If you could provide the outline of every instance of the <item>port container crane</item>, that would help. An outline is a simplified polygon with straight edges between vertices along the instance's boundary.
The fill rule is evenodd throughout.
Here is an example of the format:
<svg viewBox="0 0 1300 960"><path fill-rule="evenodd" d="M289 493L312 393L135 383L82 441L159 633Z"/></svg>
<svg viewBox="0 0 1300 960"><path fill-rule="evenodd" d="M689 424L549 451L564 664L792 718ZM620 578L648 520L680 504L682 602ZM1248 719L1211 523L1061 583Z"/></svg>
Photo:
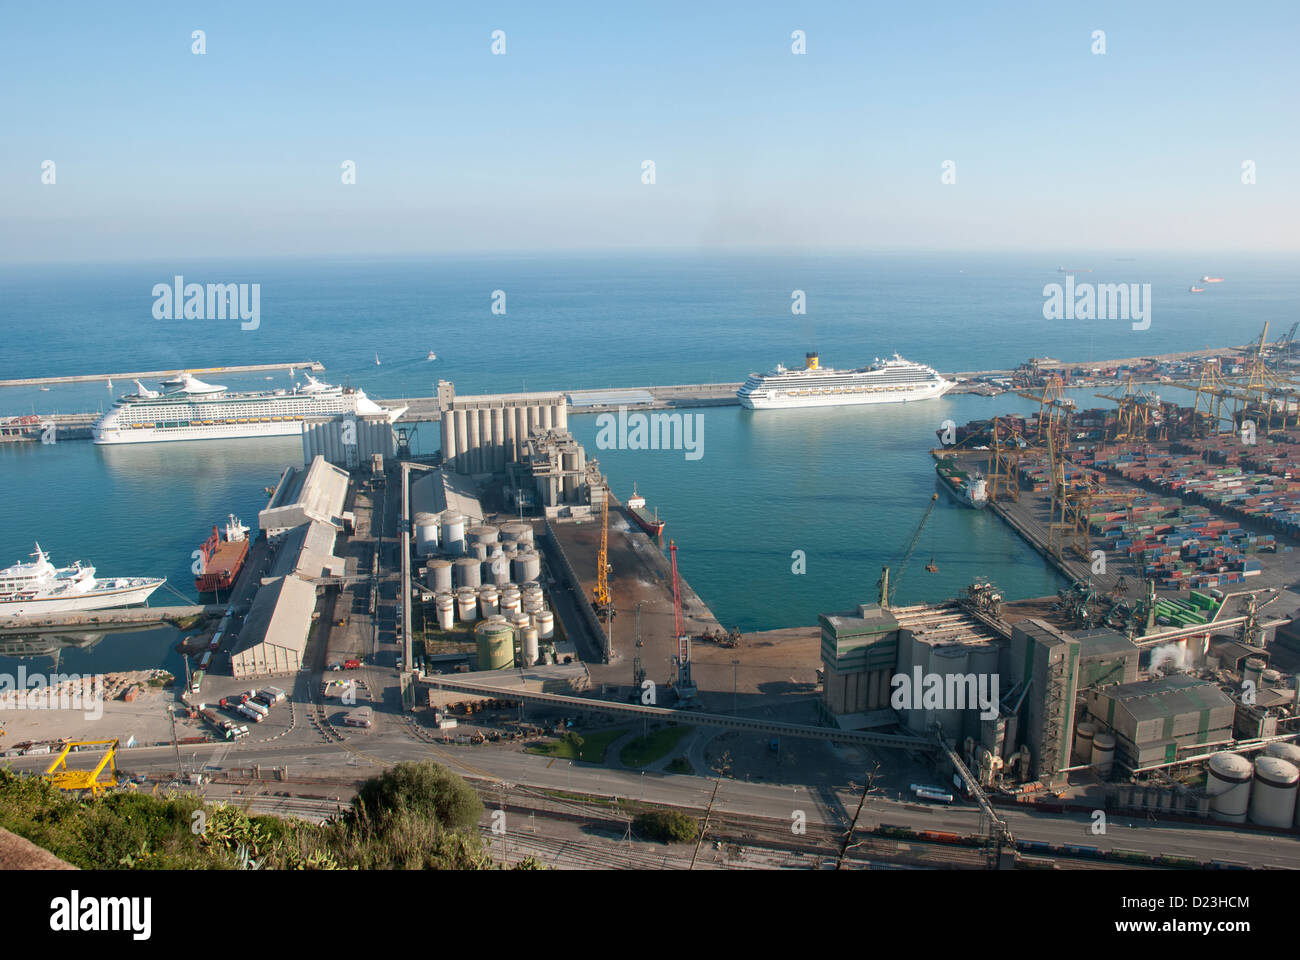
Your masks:
<svg viewBox="0 0 1300 960"><path fill-rule="evenodd" d="M939 499L938 493L933 493L923 515L906 547L897 567L897 574L892 579L889 566L883 567L880 582L880 605L885 608L892 604L899 579L900 581L921 538L922 533Z"/></svg>
<svg viewBox="0 0 1300 960"><path fill-rule="evenodd" d="M117 785L115 758L119 745L118 739L105 740L69 741L64 744L62 751L46 771L46 778L58 789L68 791L89 790L94 797ZM105 754L93 768L88 770L70 770L67 766L67 758L72 749L91 746L108 746ZM107 766L108 770L106 778L101 777Z"/></svg>

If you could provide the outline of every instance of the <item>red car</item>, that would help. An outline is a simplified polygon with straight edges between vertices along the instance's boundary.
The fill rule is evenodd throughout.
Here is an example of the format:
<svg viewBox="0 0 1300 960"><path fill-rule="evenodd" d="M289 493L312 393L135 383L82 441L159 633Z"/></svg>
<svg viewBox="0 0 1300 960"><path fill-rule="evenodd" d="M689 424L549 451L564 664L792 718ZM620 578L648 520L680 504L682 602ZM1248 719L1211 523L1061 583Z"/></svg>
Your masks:
<svg viewBox="0 0 1300 960"><path fill-rule="evenodd" d="M361 661L357 659L349 659L344 661L343 665L344 669L357 669L361 667Z"/></svg>

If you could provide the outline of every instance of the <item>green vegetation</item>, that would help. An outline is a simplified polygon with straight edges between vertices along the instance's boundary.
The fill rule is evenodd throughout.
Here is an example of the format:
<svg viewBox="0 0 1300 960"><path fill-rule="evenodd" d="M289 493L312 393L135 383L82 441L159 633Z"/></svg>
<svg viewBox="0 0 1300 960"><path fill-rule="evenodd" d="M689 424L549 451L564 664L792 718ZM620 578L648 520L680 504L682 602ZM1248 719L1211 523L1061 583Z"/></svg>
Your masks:
<svg viewBox="0 0 1300 960"><path fill-rule="evenodd" d="M527 747L526 752L547 756L569 759L581 760L593 763L602 763L610 743L626 733L626 728L617 728L609 730L602 730L579 734L574 731L568 731L557 741Z"/></svg>
<svg viewBox="0 0 1300 960"><path fill-rule="evenodd" d="M668 763L665 769L668 772L677 774L694 775L695 771L693 766L687 758L683 757L677 757Z"/></svg>
<svg viewBox="0 0 1300 960"><path fill-rule="evenodd" d="M148 686L161 688L172 686L175 682L175 678L172 674L168 673L165 675L153 678L148 681Z"/></svg>
<svg viewBox="0 0 1300 960"><path fill-rule="evenodd" d="M198 796L174 792L162 797L128 791L113 791L100 798L79 798L61 792L44 780L0 769L0 825L84 869L492 869L495 865L483 847L476 827L483 808L476 794L463 780L434 763L402 763L363 784L349 811L320 825L303 820L250 815L236 807L221 803L205 805ZM530 859L519 867L533 869L539 865Z"/></svg>
<svg viewBox="0 0 1300 960"><path fill-rule="evenodd" d="M675 843L695 841L698 831L698 825L694 818L678 811L668 810L657 810L638 815L633 821L633 828L640 835L655 841L665 843Z"/></svg>
<svg viewBox="0 0 1300 960"><path fill-rule="evenodd" d="M683 738L692 731L694 727L677 725L664 727L652 731L648 736L635 738L626 744L620 751L620 761L627 767L642 767L654 762L672 752Z"/></svg>

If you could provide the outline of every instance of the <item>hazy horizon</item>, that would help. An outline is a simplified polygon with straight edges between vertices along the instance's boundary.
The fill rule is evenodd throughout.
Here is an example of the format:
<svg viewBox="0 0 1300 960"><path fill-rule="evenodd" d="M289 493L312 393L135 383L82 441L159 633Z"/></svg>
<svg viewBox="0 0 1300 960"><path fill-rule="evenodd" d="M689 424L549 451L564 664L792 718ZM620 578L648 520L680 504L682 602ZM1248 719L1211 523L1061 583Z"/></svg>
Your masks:
<svg viewBox="0 0 1300 960"><path fill-rule="evenodd" d="M148 2L119 8L74 3L59 18L38 7L10 7L0 44L0 99L7 122L0 159L0 258L22 263L332 255L390 257L669 250L812 251L1300 253L1300 126L1298 118L1300 7L1276 2L1253 5L1249 17L1225 16L1209 3L1098 4L1081 11L1017 4L950 10L758 4L721 8L661 3L650 16L585 5L543 10L511 3L483 12L398 3L364 13L342 4L233 5L201 11Z"/></svg>

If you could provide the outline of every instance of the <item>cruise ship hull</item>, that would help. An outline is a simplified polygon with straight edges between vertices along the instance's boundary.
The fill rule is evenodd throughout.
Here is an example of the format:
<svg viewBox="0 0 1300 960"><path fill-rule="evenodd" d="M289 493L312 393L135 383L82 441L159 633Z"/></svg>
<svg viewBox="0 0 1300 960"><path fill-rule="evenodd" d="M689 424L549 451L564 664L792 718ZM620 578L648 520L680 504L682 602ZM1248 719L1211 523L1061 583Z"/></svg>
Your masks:
<svg viewBox="0 0 1300 960"><path fill-rule="evenodd" d="M911 402L939 398L954 385L947 381L939 381L915 389L867 391L860 393L838 393L828 392L809 395L792 395L774 387L768 387L758 392L737 394L741 405L750 409L780 409Z"/></svg>
<svg viewBox="0 0 1300 960"><path fill-rule="evenodd" d="M8 617L37 617L55 613L102 610L144 603L166 581L162 579L148 579L142 583L118 589L99 590L78 595L0 602L0 619Z"/></svg>
<svg viewBox="0 0 1300 960"><path fill-rule="evenodd" d="M94 444L121 444L195 440L299 436L302 432L302 421L292 421L281 422L234 424L216 424L208 426L165 428L146 427L134 428L127 426L115 429L95 427L92 433Z"/></svg>

